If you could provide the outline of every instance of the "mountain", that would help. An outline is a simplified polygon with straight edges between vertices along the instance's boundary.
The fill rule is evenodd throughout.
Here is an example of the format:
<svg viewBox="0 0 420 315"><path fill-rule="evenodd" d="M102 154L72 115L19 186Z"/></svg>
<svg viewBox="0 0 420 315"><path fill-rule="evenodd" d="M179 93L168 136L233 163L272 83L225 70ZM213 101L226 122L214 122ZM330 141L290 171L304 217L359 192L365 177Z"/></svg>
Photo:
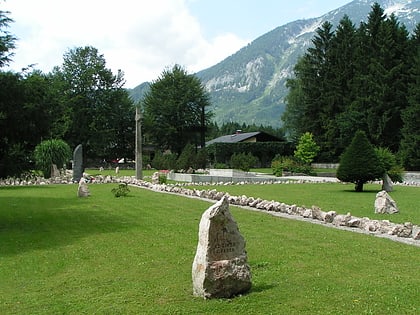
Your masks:
<svg viewBox="0 0 420 315"><path fill-rule="evenodd" d="M372 6L376 1L384 9L388 16L393 13L398 19L411 32L420 20L420 0L355 0L318 18L298 20L276 28L269 32L259 37L237 52L219 63L196 74L210 93L215 121L220 124L224 122L235 122L261 125L281 126L281 115L285 109L284 99L288 92L285 84L288 78L293 77L293 68L299 57L303 55L311 45L316 31L324 22L329 21L336 27L344 15L348 15L356 26L362 21L366 21ZM130 92L134 100L139 100L148 87L148 83L142 83Z"/></svg>

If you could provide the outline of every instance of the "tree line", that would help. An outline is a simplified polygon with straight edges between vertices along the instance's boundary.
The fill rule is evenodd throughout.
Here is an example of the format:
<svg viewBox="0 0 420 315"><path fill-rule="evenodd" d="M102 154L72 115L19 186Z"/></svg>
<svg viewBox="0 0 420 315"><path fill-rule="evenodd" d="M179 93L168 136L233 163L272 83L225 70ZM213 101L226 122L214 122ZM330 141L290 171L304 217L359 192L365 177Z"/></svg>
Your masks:
<svg viewBox="0 0 420 315"><path fill-rule="evenodd" d="M325 22L317 31L312 41L313 45L298 61L294 69L295 76L287 82L289 93L286 99L286 109L283 116L284 126L291 138L296 139L306 132L312 133L316 142L321 146L318 160L331 162L337 161L358 130L364 131L373 146L387 148L397 154L407 169L420 169L420 23L410 36L405 26L400 24L394 15L387 16L379 5L375 2L366 22L361 22L357 28L348 16L344 16L335 30L330 22Z"/></svg>

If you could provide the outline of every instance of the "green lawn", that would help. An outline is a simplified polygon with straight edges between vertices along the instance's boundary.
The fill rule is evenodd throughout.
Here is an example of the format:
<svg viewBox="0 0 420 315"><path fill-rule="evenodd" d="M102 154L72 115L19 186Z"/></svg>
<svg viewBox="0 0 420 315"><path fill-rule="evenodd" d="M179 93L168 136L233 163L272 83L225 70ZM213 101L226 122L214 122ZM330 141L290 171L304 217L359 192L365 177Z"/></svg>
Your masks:
<svg viewBox="0 0 420 315"><path fill-rule="evenodd" d="M419 290L420 286L420 248L366 235L338 230L302 222L285 219L232 207L232 212L247 243L247 249L253 276L253 289L249 294L232 299L204 300L192 296L191 268L197 243L198 224L202 213L209 207L209 202L132 188L128 197L116 199L110 191L116 184L90 185L91 197L83 199L76 198L77 185L58 185L27 187L0 187L0 314L415 314L420 314ZM283 190L286 185L278 185Z"/></svg>
<svg viewBox="0 0 420 315"><path fill-rule="evenodd" d="M258 197L267 200L273 200L286 203L286 204L310 207L314 205L319 207L325 211L334 210L341 214L345 214L349 212L353 215L359 217L368 217L372 219L387 220L398 223L410 222L420 225L420 216L419 205L420 187L394 186L394 191L390 192L390 196L395 200L400 211L398 214L387 215L374 213L374 203L377 192L381 190L381 186L377 184L370 184L364 185L364 192L354 192L354 184L330 183L306 183L304 184L282 184L262 185L258 184L242 185L210 186L199 186L202 190L211 189L227 192L231 195L236 196L246 195L247 196Z"/></svg>

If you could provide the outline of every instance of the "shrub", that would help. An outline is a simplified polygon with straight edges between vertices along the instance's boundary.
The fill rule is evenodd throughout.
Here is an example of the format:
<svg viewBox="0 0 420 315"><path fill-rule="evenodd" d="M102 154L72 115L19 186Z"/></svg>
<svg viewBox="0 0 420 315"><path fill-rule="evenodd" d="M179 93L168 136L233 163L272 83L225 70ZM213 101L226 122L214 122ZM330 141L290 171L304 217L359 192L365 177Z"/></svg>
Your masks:
<svg viewBox="0 0 420 315"><path fill-rule="evenodd" d="M173 153L165 153L163 154L159 151L157 151L152 161L152 167L156 169L166 169L171 170L176 168L177 162L177 155Z"/></svg>
<svg viewBox="0 0 420 315"><path fill-rule="evenodd" d="M216 169L227 169L229 168L228 165L227 165L224 163L215 163L213 167Z"/></svg>
<svg viewBox="0 0 420 315"><path fill-rule="evenodd" d="M397 160L394 154L387 148L383 148L379 147L380 148L375 148L375 152L380 162L381 166L384 170L383 173L386 173L390 177L393 182L402 182L403 180L403 176L404 170L402 166L397 163Z"/></svg>
<svg viewBox="0 0 420 315"><path fill-rule="evenodd" d="M176 169L178 170L182 170L187 171L190 167L195 168L196 164L195 162L196 160L196 154L194 145L193 145L189 143L189 144L186 145L181 153L178 158L177 161Z"/></svg>
<svg viewBox="0 0 420 315"><path fill-rule="evenodd" d="M308 132L306 132L300 137L299 142L294 153L294 157L302 163L304 164L308 164L309 165L314 159L317 155L320 149L320 148L316 143L313 138L313 137L312 133Z"/></svg>
<svg viewBox="0 0 420 315"><path fill-rule="evenodd" d="M257 158L250 153L247 154L242 152L243 153L237 153L233 154L230 160L230 164L232 168L241 170L247 172L249 171L251 167L255 165L257 162Z"/></svg>
<svg viewBox="0 0 420 315"><path fill-rule="evenodd" d="M69 160L71 156L71 152L70 148L68 144L62 140L58 139L52 139L43 141L38 145L36 147L34 153L35 162L38 169L42 171L45 178L51 178L51 169L52 163L56 165L60 168Z"/></svg>
<svg viewBox="0 0 420 315"><path fill-rule="evenodd" d="M295 158L288 156L285 157L281 156L276 156L273 160L271 164L272 169L275 176L282 176L284 172L296 173L300 173L309 175L313 175L314 174L313 170L311 166L307 164L305 164Z"/></svg>
<svg viewBox="0 0 420 315"><path fill-rule="evenodd" d="M344 182L351 182L355 183L355 190L359 192L363 191L363 186L366 182L379 179L383 176L384 170L378 157L373 147L367 138L366 134L362 131L357 131L350 145L345 150L340 159L340 163L337 172L337 178Z"/></svg>
<svg viewBox="0 0 420 315"><path fill-rule="evenodd" d="M158 178L159 184L166 184L167 182L167 174L165 173L159 173Z"/></svg>
<svg viewBox="0 0 420 315"><path fill-rule="evenodd" d="M116 197L124 197L128 195L129 191L129 189L127 183L120 183L117 188L113 188L111 191L114 195Z"/></svg>

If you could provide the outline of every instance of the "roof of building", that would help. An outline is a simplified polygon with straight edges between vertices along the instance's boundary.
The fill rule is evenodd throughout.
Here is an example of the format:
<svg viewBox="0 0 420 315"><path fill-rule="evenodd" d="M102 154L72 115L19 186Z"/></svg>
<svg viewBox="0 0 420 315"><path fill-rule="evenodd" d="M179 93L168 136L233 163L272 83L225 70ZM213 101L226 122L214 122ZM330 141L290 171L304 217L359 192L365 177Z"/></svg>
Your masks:
<svg viewBox="0 0 420 315"><path fill-rule="evenodd" d="M257 138L257 142L276 141L281 141L281 139L263 132L249 132L245 133L237 133L229 135L222 136L206 142L206 146L215 143L234 143L243 142L251 138L255 137Z"/></svg>

